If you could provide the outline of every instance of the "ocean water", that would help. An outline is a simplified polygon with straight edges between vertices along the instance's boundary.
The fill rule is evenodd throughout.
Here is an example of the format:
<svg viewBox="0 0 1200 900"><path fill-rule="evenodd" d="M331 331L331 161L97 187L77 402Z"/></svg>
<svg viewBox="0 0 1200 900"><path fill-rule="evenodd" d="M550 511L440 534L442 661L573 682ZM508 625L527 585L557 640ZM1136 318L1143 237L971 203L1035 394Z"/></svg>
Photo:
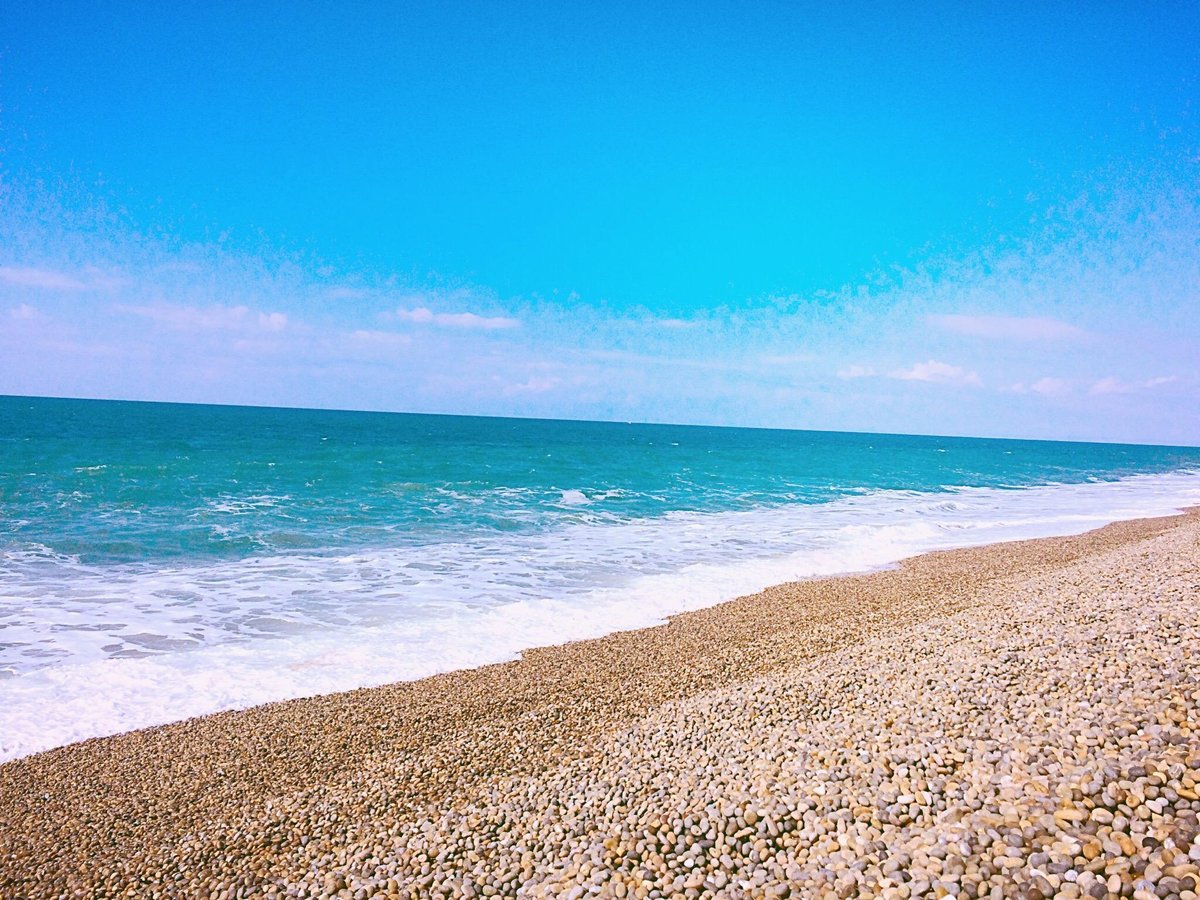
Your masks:
<svg viewBox="0 0 1200 900"><path fill-rule="evenodd" d="M523 649L652 624L671 614L712 604L789 579L870 569L925 550L1083 531L1117 519L1164 514L1200 502L1200 449L1113 445L0 397L0 760L76 740L262 702L381 683L512 658Z"/></svg>

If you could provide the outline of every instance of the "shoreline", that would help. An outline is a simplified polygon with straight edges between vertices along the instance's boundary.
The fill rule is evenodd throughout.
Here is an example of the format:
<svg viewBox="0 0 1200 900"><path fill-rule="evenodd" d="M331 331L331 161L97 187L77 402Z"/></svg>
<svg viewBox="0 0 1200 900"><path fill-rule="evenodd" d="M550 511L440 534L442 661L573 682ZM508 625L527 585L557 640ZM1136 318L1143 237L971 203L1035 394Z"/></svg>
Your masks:
<svg viewBox="0 0 1200 900"><path fill-rule="evenodd" d="M75 744L0 764L0 886L24 896L50 896L71 888L117 891L136 882L151 893L245 889L304 884L307 897L348 882L346 851L498 784L538 777L595 752L611 734L673 705L740 688L758 679L800 672L834 654L979 608L980 599L1021 581L1063 571L1113 551L1196 527L1200 516L1193 510L1182 515L1118 522L1085 534L938 551L902 561L897 567L864 574L795 582L674 617L661 625L525 652L520 659L399 684L271 704ZM323 875L320 885L303 881L315 868Z"/></svg>
<svg viewBox="0 0 1200 900"><path fill-rule="evenodd" d="M73 608L56 585L44 597L36 581L19 585L9 603L31 610L28 627L14 629L12 640L48 652L73 652L71 644L86 634L81 659L71 657L0 682L0 762L76 742L269 703L401 682L517 659L525 650L658 625L673 615L705 608L796 579L866 573L925 552L1005 541L1069 535L1119 520L1173 514L1183 505L1200 503L1200 472L1178 472L1083 484L1049 484L1017 490L964 489L926 495L884 492L820 503L690 514L678 522L626 523L609 530L519 541L498 557L499 545L462 555L453 544L435 545L421 558L383 551L329 567L316 558L265 557L223 563L217 566L115 574L116 586L98 572L76 588L114 596L104 613L111 622L131 623L108 631L56 631L56 609L88 621L95 610ZM205 584L198 607L236 608L236 594L276 596L330 585L329 608L351 604L337 627L288 632L286 611L278 624L290 636L278 641L252 632L245 640L222 640L222 613L180 619L147 591L188 591ZM408 598L413 564L449 567ZM149 638L189 646L185 652L146 653L141 646ZM600 541L600 554L574 549L579 541ZM375 617L370 627L355 619L355 608ZM93 654L121 648L119 662ZM215 628L215 639L192 645L201 635ZM271 623L271 600L261 612ZM617 557L625 560L618 573L611 565Z"/></svg>

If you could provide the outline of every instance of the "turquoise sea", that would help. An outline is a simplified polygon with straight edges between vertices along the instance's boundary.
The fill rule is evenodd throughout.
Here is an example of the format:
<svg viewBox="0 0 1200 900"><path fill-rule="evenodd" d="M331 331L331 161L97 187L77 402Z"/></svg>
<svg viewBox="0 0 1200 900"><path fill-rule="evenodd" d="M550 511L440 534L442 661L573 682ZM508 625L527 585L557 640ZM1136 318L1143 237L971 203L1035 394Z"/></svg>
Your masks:
<svg viewBox="0 0 1200 900"><path fill-rule="evenodd" d="M1200 449L957 438L0 397L0 760L85 737L253 703L373 684L509 658L524 648L643 625L791 578L873 568L928 549L1085 530L1115 519L1162 514L1200 501Z"/></svg>

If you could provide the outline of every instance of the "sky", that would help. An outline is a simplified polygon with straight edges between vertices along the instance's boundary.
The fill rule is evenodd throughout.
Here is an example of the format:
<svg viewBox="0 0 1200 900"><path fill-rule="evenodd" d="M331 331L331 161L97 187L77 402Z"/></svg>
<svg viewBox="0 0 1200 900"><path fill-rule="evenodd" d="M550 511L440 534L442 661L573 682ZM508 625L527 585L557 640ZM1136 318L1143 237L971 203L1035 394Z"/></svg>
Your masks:
<svg viewBox="0 0 1200 900"><path fill-rule="evenodd" d="M12 2L0 12L0 393L920 433L1200 444L1200 12L1193 3L606 3L186 4Z"/></svg>

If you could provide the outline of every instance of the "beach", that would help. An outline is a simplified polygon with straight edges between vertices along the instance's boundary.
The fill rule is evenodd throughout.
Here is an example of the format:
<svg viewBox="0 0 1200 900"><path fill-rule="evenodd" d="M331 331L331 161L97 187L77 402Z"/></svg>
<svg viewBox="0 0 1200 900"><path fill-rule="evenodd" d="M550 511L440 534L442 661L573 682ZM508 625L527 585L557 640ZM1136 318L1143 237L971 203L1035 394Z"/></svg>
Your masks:
<svg viewBox="0 0 1200 900"><path fill-rule="evenodd" d="M909 4L402 4L162 5L6 4L0 77L0 900L592 900L1006 900L1200 900L1200 196L1199 21L1193 5L1112 3L931 10Z"/></svg>
<svg viewBox="0 0 1200 900"><path fill-rule="evenodd" d="M466 417L241 408L0 397L0 680L0 762L85 740L273 702L409 681L514 660L527 650L644 628L784 582L879 569L923 552L1079 533L1116 521L1168 515L1200 503L1199 448Z"/></svg>
<svg viewBox="0 0 1200 900"><path fill-rule="evenodd" d="M520 660L406 683L274 704L73 745L0 765L0 896L570 896L700 897L853 896L1195 897L1200 859L1200 685L1193 652L1200 635L1200 518L1194 514L1117 523L1086 534L926 554L879 573L785 584L654 627L525 653Z"/></svg>

